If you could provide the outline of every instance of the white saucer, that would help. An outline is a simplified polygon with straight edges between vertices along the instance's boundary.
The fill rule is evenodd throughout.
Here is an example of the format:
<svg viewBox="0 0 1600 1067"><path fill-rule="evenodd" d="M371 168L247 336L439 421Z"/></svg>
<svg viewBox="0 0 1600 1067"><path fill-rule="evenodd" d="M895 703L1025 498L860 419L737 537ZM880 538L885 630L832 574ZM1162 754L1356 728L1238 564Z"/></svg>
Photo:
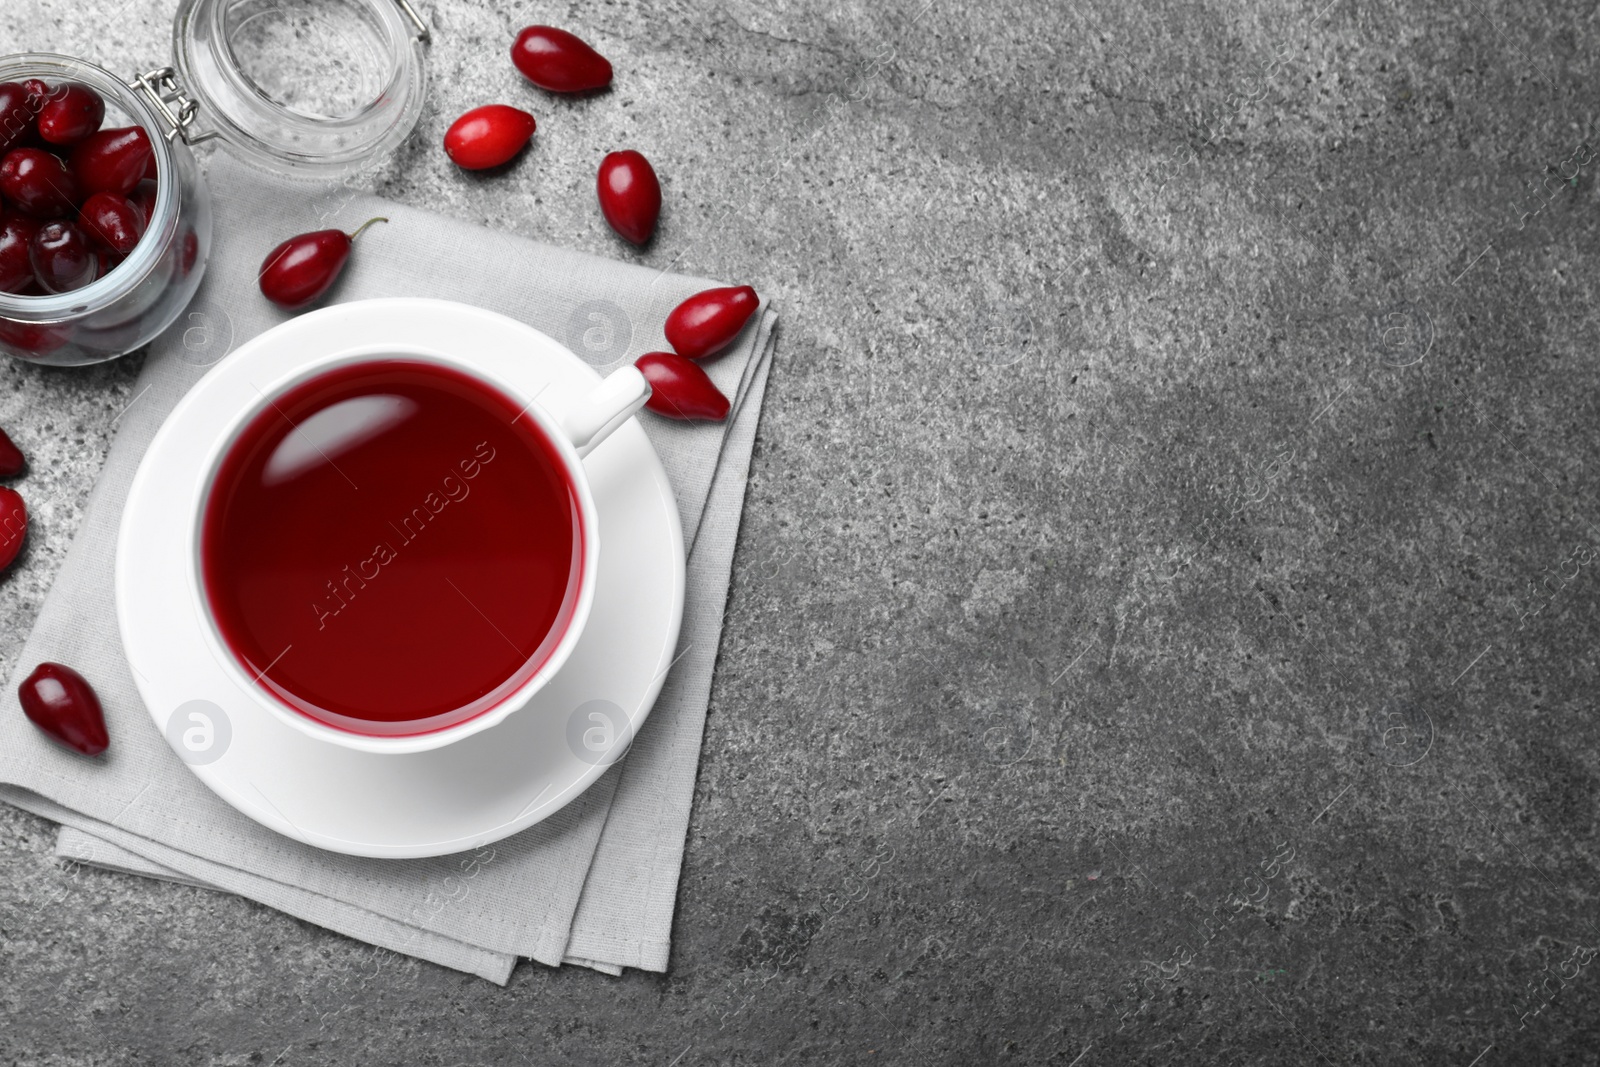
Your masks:
<svg viewBox="0 0 1600 1067"><path fill-rule="evenodd" d="M235 680L205 637L209 624L199 599L194 550L197 520L185 511L207 474L205 457L240 411L307 363L335 351L376 344L437 348L479 360L545 403L581 394L600 380L597 373L553 339L521 323L487 311L434 301L398 299L342 304L289 321L245 345L203 378L178 404L151 444L131 487L120 531L116 572L117 610L125 651L155 726L202 781L237 810L282 835L328 850L367 857L401 858L446 855L504 838L543 820L577 797L617 759L648 714L673 660L684 604L685 560L680 520L667 474L637 420L623 426L584 459L600 519L600 555L595 597L587 626L566 664L525 706L498 725L443 748L405 755L365 753L312 739L264 707L265 692Z"/></svg>

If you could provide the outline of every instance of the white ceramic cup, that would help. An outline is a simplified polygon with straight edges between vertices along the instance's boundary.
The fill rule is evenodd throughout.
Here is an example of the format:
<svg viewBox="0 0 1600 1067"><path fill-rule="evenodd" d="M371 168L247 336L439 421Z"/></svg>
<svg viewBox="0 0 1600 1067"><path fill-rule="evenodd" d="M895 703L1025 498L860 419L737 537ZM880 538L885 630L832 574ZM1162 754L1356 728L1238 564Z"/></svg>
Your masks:
<svg viewBox="0 0 1600 1067"><path fill-rule="evenodd" d="M369 753L405 754L440 748L492 727L522 707L561 669L581 636L592 605L600 550L598 516L582 459L644 405L652 392L649 383L633 365L624 366L599 382L585 395L565 395L554 401L541 394L543 383L518 376L515 364L489 359L473 351L468 330L459 349L386 344L345 348L304 361L290 375L271 383L257 383L259 402L241 409L212 447L205 465L206 474L188 497L192 565L189 593L207 622L203 629L210 651L236 683L287 724L319 740ZM558 642L532 676L489 708L455 724L425 732L388 736L343 729L316 719L290 707L257 682L224 640L210 612L201 563L201 530L208 497L222 462L247 426L285 392L337 368L369 362L395 359L434 363L471 377L515 403L553 445L578 504L582 530L577 601ZM273 344L279 327L256 338L250 345ZM460 305L465 326L481 310ZM303 330L310 315L290 322ZM439 309L449 304L429 301Z"/></svg>

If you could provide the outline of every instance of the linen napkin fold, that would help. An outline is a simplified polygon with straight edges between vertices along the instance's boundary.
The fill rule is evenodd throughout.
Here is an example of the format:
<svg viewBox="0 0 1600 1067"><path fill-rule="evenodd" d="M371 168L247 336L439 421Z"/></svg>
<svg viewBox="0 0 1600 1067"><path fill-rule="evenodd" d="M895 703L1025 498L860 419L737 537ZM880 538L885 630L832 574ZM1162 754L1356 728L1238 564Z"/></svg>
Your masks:
<svg viewBox="0 0 1600 1067"><path fill-rule="evenodd" d="M737 345L705 367L735 406L724 424L686 424L639 416L672 481L689 550L685 612L676 661L649 718L623 760L569 806L532 828L473 853L419 860L376 860L333 854L284 838L245 818L202 785L160 737L133 684L115 622L113 578L116 537L129 483L152 437L177 401L226 352L289 316L261 298L254 280L265 251L290 234L386 216L390 222L367 230L333 299L412 296L459 300L515 317L562 341L602 372L666 344L660 326L683 297L715 283L560 249L372 197L343 192L320 197L218 155L209 168L216 232L207 277L187 316L153 345L70 550L0 701L0 798L61 823L57 854L81 862L238 893L332 930L504 984L519 956L551 965L576 963L614 974L624 967L664 971L694 782L751 451L766 386L776 315L764 305ZM102 758L87 761L49 742L20 714L15 683L44 659L68 663L85 674L101 696L113 745Z"/></svg>

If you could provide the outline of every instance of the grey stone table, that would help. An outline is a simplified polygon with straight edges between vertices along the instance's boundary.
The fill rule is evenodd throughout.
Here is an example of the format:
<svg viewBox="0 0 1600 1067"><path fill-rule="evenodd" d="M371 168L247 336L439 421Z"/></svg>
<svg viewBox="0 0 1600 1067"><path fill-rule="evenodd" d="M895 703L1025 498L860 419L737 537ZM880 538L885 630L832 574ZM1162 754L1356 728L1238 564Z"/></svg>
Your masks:
<svg viewBox="0 0 1600 1067"><path fill-rule="evenodd" d="M1596 679L1597 255L1595 11L1576 4L1312 2L1285 6L1008 3L551 5L432 0L431 113L381 182L386 195L555 243L755 284L782 308L782 335L754 463L684 873L670 974L622 977L523 965L507 988L380 953L240 899L56 864L46 822L0 810L0 1062L33 1064L1370 1063L1593 1063L1600 1045ZM0 419L32 457L33 547L0 584L0 667L8 672L74 531L139 360L83 371L0 366ZM70 48L123 71L164 62L174 0L5 0L0 49ZM512 33L532 21L563 24L602 46L621 76L602 100L561 102L515 84L504 57ZM626 144L657 161L668 204L656 245L636 254L609 235L591 202L594 160ZM528 159L490 180L457 173L436 146L452 115L497 98L530 105L541 125Z"/></svg>

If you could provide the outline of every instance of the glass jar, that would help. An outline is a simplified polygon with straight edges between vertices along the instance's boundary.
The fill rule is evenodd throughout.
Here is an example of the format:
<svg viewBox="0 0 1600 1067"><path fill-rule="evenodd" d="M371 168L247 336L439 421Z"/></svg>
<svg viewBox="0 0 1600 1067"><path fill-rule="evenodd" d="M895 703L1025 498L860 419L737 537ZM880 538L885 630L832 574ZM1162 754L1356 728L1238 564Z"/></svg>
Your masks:
<svg viewBox="0 0 1600 1067"><path fill-rule="evenodd" d="M162 136L161 118L143 94L101 68L69 57L44 54L23 54L0 58L0 82L13 82L36 76L53 86L67 80L89 86L105 99L108 117L120 112L129 124L143 125L150 134L156 165L157 193L145 234L123 262L96 281L72 291L38 297L0 293L0 351L24 360L57 365L87 364L114 358L149 342L176 319L192 297L202 277L212 239L209 200L194 157L186 143Z"/></svg>
<svg viewBox="0 0 1600 1067"><path fill-rule="evenodd" d="M191 146L215 139L225 150L263 169L297 179L336 181L399 148L420 119L426 86L423 48L429 31L408 0L182 0L174 26L174 65L123 80L101 66L63 55L36 52L0 57L0 83L38 78L51 85L75 81L96 90L107 103L107 125L144 126L153 145L158 187L146 232L122 263L91 284L65 293L35 296L0 293L0 352L38 364L77 365L105 361L140 348L172 325L192 299L204 273L212 239L209 195Z"/></svg>

